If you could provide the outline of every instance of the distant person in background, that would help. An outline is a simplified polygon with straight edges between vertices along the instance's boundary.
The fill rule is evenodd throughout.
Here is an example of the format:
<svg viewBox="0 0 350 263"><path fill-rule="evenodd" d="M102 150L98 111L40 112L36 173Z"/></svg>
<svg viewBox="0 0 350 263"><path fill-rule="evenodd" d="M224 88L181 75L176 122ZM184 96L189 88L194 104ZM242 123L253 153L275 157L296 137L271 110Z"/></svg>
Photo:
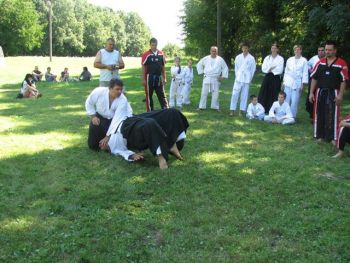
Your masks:
<svg viewBox="0 0 350 263"><path fill-rule="evenodd" d="M165 66L166 62L164 53L156 48L158 43L157 39L153 38L150 41L150 49L143 53L141 62L142 66L142 85L144 86L146 99L146 108L147 112L154 110L153 95L155 91L160 105L162 109L168 108L168 102L165 94L164 87L166 84L166 77Z"/></svg>
<svg viewBox="0 0 350 263"><path fill-rule="evenodd" d="M0 67L5 65L5 59L2 47L0 45Z"/></svg>
<svg viewBox="0 0 350 263"><path fill-rule="evenodd" d="M208 93L212 92L211 108L215 110L219 111L219 90L222 79L228 78L228 72L229 70L223 58L218 55L218 49L215 45L210 48L210 55L203 58L198 62L197 66L197 70L198 74L204 74L202 86L201 96L199 105L198 110L202 110L206 109L207 105L207 99Z"/></svg>
<svg viewBox="0 0 350 263"><path fill-rule="evenodd" d="M288 58L286 64L284 76L283 81L283 88L286 95L286 102L290 105L293 116L295 119L297 114L299 101L304 85L308 83L308 67L306 58L302 57L302 48L300 45L296 45L293 47L295 56Z"/></svg>
<svg viewBox="0 0 350 263"><path fill-rule="evenodd" d="M171 81L169 99L169 107L173 107L178 106L176 107L182 108L183 99L182 90L184 83L184 72L180 64L180 58L176 56L174 60L175 64L171 67L170 71L172 79Z"/></svg>
<svg viewBox="0 0 350 263"><path fill-rule="evenodd" d="M41 81L43 76L43 74L38 68L38 66L35 66L35 68L32 73L34 81Z"/></svg>
<svg viewBox="0 0 350 263"><path fill-rule="evenodd" d="M31 74L26 74L24 81L23 80L20 92L23 96L24 98L28 98L32 97L37 98L42 96L41 94L36 87L34 81L33 75Z"/></svg>
<svg viewBox="0 0 350 263"><path fill-rule="evenodd" d="M285 100L286 96L285 92L281 91L280 91L278 95L278 100L273 103L269 111L269 114L264 117L264 121L276 124L283 124L281 125L294 124L295 122L289 105Z"/></svg>
<svg viewBox="0 0 350 263"><path fill-rule="evenodd" d="M48 66L47 71L45 74L45 78L47 82L56 82L57 75L56 75L52 73L51 72L51 67L49 67Z"/></svg>
<svg viewBox="0 0 350 263"><path fill-rule="evenodd" d="M266 111L268 111L273 103L278 97L279 92L281 89L281 76L283 72L284 68L284 58L278 55L279 47L275 42L271 47L271 54L265 57L263 61L262 68L262 72L265 74L258 97L259 102L263 105Z"/></svg>
<svg viewBox="0 0 350 263"><path fill-rule="evenodd" d="M68 69L69 68L65 67L63 72L61 72L60 81L61 82L68 82L70 80L69 75Z"/></svg>
<svg viewBox="0 0 350 263"><path fill-rule="evenodd" d="M183 105L190 105L190 96L191 88L193 84L194 75L193 73L193 69L192 65L193 63L192 59L189 59L188 62L187 66L184 69L184 86L182 90L183 94Z"/></svg>
<svg viewBox="0 0 350 263"><path fill-rule="evenodd" d="M263 106L259 103L258 104L258 99L256 95L250 95L251 103L248 105L246 117L251 120L253 119L264 120L265 114L265 110Z"/></svg>
<svg viewBox="0 0 350 263"><path fill-rule="evenodd" d="M305 106L306 107L306 111L308 112L311 119L313 118L313 110L314 106L313 103L310 103L309 99L311 84L312 77L311 79L310 75L312 71L312 70L316 64L320 59L325 57L325 48L324 46L320 46L319 48L318 46L318 54L314 56L308 61L309 77L308 93L307 94Z"/></svg>
<svg viewBox="0 0 350 263"><path fill-rule="evenodd" d="M350 144L350 115L348 115L340 122L339 127L339 132L338 136L337 147L339 150L337 154L332 157L334 158L339 158L345 155L345 153L344 151L346 143Z"/></svg>
<svg viewBox="0 0 350 263"><path fill-rule="evenodd" d="M110 80L115 79L120 79L119 69L124 69L125 65L121 55L119 51L115 50L115 41L113 38L109 38L106 42L105 48L102 49L97 52L96 57L94 63L94 67L100 69L100 78L99 87L108 87Z"/></svg>
<svg viewBox="0 0 350 263"><path fill-rule="evenodd" d="M83 71L80 75L79 80L82 81L90 81L92 76L90 72L89 72L87 67L83 67Z"/></svg>
<svg viewBox="0 0 350 263"><path fill-rule="evenodd" d="M242 53L236 56L235 61L235 79L233 87L230 108L231 112L230 115L234 115L236 110L239 96L240 96L240 107L241 115L245 117L247 106L248 97L249 91L249 87L254 75L256 68L256 63L255 59L249 52L250 45L246 43L241 44Z"/></svg>

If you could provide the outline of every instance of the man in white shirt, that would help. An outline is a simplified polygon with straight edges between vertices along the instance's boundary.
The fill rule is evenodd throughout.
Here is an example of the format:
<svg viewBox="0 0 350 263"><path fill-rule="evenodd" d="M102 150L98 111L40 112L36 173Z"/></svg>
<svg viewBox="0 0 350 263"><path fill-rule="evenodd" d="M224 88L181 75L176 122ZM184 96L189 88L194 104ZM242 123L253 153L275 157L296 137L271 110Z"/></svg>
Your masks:
<svg viewBox="0 0 350 263"><path fill-rule="evenodd" d="M122 93L123 89L123 82L118 79L112 79L109 87L99 87L94 89L88 97L85 103L85 106L87 114L91 119L88 136L88 145L90 149L99 150L100 144L106 144L106 136L111 135L111 130L115 130L119 122L127 117L132 116L132 110L126 98Z"/></svg>
<svg viewBox="0 0 350 263"><path fill-rule="evenodd" d="M99 87L108 87L111 79L120 79L119 73L119 69L123 69L125 66L121 55L119 51L115 50L115 42L113 38L108 38L105 47L97 52L96 57L94 63L94 67L100 69L100 82Z"/></svg>
<svg viewBox="0 0 350 263"><path fill-rule="evenodd" d="M204 73L201 96L199 106L199 110L207 109L206 108L208 92L212 92L211 108L219 111L219 93L220 83L224 78L228 78L228 68L223 58L217 55L219 49L215 46L212 46L210 50L210 55L207 56L201 59L197 65L197 70L199 75Z"/></svg>
<svg viewBox="0 0 350 263"><path fill-rule="evenodd" d="M237 107L238 98L240 94L240 109L242 116L244 116L247 108L247 103L249 90L249 86L251 82L255 72L256 68L256 64L255 59L249 52L249 44L244 43L241 45L242 53L236 56L235 61L235 80L232 92L230 107L231 112L230 115L234 115Z"/></svg>
<svg viewBox="0 0 350 263"><path fill-rule="evenodd" d="M298 107L300 97L303 90L304 84L308 84L308 66L306 58L302 57L302 47L299 45L295 45L293 49L294 49L295 56L289 58L286 63L285 71L283 81L283 88L286 95L286 102L290 105L292 113L294 118L296 118Z"/></svg>
<svg viewBox="0 0 350 263"><path fill-rule="evenodd" d="M278 95L278 100L273 103L268 115L264 117L264 121L272 123L279 123L283 125L296 123L295 122L289 104L285 102L286 95L285 92L281 91Z"/></svg>

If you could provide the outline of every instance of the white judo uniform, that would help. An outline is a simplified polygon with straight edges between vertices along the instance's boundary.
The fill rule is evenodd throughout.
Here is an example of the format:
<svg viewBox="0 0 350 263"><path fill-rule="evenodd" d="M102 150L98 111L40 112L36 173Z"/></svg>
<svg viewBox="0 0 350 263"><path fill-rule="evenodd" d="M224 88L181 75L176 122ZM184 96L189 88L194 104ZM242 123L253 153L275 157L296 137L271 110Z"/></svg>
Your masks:
<svg viewBox="0 0 350 263"><path fill-rule="evenodd" d="M188 105L190 104L190 96L191 88L193 84L194 75L193 72L193 67L189 68L191 67L186 66L184 69L184 85L182 90L183 100L183 104Z"/></svg>
<svg viewBox="0 0 350 263"><path fill-rule="evenodd" d="M224 78L228 78L228 68L224 60L219 55L213 58L209 55L200 60L197 66L197 70L199 75L204 74L200 101L199 106L200 109L206 109L207 99L208 93L210 92L212 93L211 108L214 109L219 109L219 95L220 81L219 79L221 75Z"/></svg>
<svg viewBox="0 0 350 263"><path fill-rule="evenodd" d="M182 107L183 101L183 95L182 91L184 84L184 71L181 67L177 66L172 66L170 71L172 78L170 87L169 100L169 107L176 107L174 106Z"/></svg>
<svg viewBox="0 0 350 263"><path fill-rule="evenodd" d="M235 111L237 107L238 98L240 93L240 111L246 111L247 107L247 103L249 90L249 86L251 82L255 72L256 68L256 63L255 59L252 55L248 53L245 57L243 53L236 56L235 61L235 81L233 87L230 108L231 111Z"/></svg>
<svg viewBox="0 0 350 263"><path fill-rule="evenodd" d="M286 98L285 102L287 102L291 107L292 114L294 118L296 118L298 107L298 105L302 89L302 84L307 84L309 80L308 73L308 63L305 57L296 58L295 56L289 58L286 63L285 71L283 81L284 86L284 90L286 94Z"/></svg>
<svg viewBox="0 0 350 263"><path fill-rule="evenodd" d="M255 119L264 120L265 114L265 110L263 106L259 103L258 102L255 106L253 103L251 103L248 105L246 117L249 119Z"/></svg>
<svg viewBox="0 0 350 263"><path fill-rule="evenodd" d="M272 122L273 118L275 118L276 119L278 123L280 123L284 125L289 124L291 124L295 123L289 104L285 101L284 102L281 106L278 101L275 101L272 106L269 112L269 114L264 117L264 121L268 122Z"/></svg>
<svg viewBox="0 0 350 263"><path fill-rule="evenodd" d="M310 59L308 62L308 67L310 74L312 70L316 64L320 59L318 55L316 55L311 58Z"/></svg>

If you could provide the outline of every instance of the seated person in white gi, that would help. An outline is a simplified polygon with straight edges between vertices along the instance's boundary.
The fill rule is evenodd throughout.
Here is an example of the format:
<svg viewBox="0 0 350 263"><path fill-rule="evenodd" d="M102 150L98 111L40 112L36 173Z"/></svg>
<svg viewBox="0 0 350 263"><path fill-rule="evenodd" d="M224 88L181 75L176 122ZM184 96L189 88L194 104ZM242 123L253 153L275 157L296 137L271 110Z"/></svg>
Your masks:
<svg viewBox="0 0 350 263"><path fill-rule="evenodd" d="M265 110L263 106L259 103L258 104L258 99L256 95L251 95L250 97L251 103L248 105L246 117L249 119L253 119L264 120L265 114Z"/></svg>
<svg viewBox="0 0 350 263"><path fill-rule="evenodd" d="M286 96L285 92L281 91L278 95L278 100L273 103L268 115L264 116L264 121L274 123L280 123L284 125L288 124L292 124L295 123L289 104L285 101Z"/></svg>
<svg viewBox="0 0 350 263"><path fill-rule="evenodd" d="M183 99L182 90L184 83L184 71L181 67L180 62L180 57L175 57L175 61L174 59L175 64L176 65L172 66L170 71L172 78L170 88L170 90L169 107L173 107L178 106L176 107L182 108Z"/></svg>
<svg viewBox="0 0 350 263"><path fill-rule="evenodd" d="M112 131L110 135L106 137L106 140L101 141L100 146L101 150L108 150L113 154L122 156L125 160L132 161L138 161L143 159L143 156L134 152L135 151L141 151L148 148L154 156L158 156L160 170L168 168L167 159L168 161L168 153L172 154L178 159L182 159L180 152L184 145L184 140L186 137L186 131L189 125L185 116L180 111L173 109L167 109L152 111L126 118L125 120L119 121L121 118L113 119L111 126Z"/></svg>

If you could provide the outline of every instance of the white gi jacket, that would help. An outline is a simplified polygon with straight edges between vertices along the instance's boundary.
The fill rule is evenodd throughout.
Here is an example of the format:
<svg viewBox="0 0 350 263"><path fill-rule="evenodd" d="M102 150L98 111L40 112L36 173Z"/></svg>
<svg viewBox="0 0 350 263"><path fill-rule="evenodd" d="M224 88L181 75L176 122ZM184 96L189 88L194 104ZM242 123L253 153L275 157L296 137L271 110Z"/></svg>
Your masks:
<svg viewBox="0 0 350 263"><path fill-rule="evenodd" d="M235 81L243 83L247 83L249 84L251 82L255 72L256 68L256 63L255 59L249 52L245 58L242 52L241 54L237 55L235 59Z"/></svg>
<svg viewBox="0 0 350 263"><path fill-rule="evenodd" d="M213 58L209 55L200 60L197 65L197 71L199 75L204 73L203 85L204 84L211 84L214 79L217 83L219 77L221 76L224 78L228 78L228 68L224 60L224 59L219 56L217 56Z"/></svg>
<svg viewBox="0 0 350 263"><path fill-rule="evenodd" d="M262 66L262 72L266 74L269 73L270 69L274 66L276 67L271 71L274 75L280 75L283 73L284 65L284 58L279 55L277 55L274 59L272 55L269 55L264 58Z"/></svg>
<svg viewBox="0 0 350 263"><path fill-rule="evenodd" d="M263 106L259 103L258 103L255 105L252 104L254 103L250 103L248 106L247 111L247 118L251 119L255 117L262 116L260 115L265 114L265 110Z"/></svg>
<svg viewBox="0 0 350 263"><path fill-rule="evenodd" d="M285 86L290 88L293 89L300 89L302 83L307 84L309 80L308 77L308 64L306 58L302 57L301 56L298 60L294 57L290 57L287 61L285 69L284 77L283 82Z"/></svg>
<svg viewBox="0 0 350 263"><path fill-rule="evenodd" d="M269 112L269 116L272 117L276 118L277 120L281 120L287 118L293 118L293 117L289 104L286 102L284 102L281 106L278 101L275 101L272 106Z"/></svg>

